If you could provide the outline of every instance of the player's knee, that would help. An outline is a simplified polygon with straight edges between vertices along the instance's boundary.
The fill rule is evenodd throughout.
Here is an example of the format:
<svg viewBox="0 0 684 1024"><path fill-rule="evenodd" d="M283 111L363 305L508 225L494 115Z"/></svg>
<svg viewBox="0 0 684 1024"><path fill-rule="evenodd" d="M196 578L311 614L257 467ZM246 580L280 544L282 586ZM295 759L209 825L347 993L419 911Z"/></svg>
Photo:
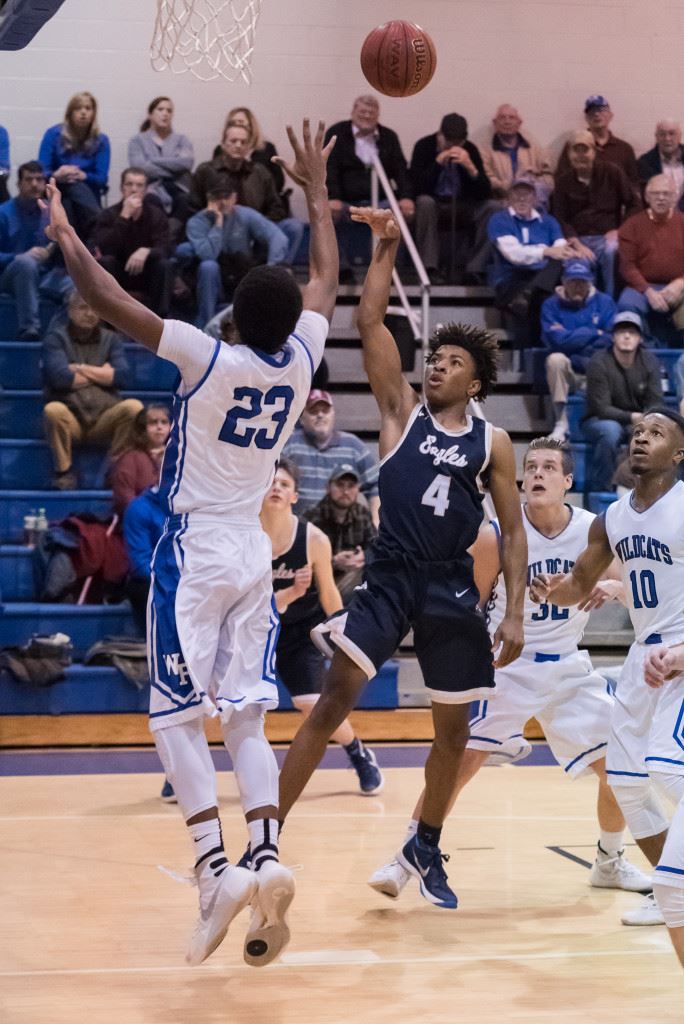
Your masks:
<svg viewBox="0 0 684 1024"><path fill-rule="evenodd" d="M628 785L616 783L611 780L611 786L618 804L626 820L631 833L636 840L648 838L665 832L668 827L668 819L652 784L646 779L643 784L635 785Z"/></svg>
<svg viewBox="0 0 684 1024"><path fill-rule="evenodd" d="M342 723L354 706L355 697L342 687L327 687L312 708L309 719L316 728L332 734Z"/></svg>
<svg viewBox="0 0 684 1024"><path fill-rule="evenodd" d="M684 927L684 888L661 884L656 881L653 886L653 892L668 928L673 929Z"/></svg>

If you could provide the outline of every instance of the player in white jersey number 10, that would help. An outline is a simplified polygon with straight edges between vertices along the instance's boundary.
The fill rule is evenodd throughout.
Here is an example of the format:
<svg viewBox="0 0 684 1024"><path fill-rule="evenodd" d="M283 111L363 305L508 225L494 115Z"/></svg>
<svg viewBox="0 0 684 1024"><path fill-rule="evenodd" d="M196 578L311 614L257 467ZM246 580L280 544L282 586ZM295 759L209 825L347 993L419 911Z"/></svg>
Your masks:
<svg viewBox="0 0 684 1024"><path fill-rule="evenodd" d="M311 231L310 279L302 292L285 268L258 267L249 272L235 289L233 311L238 343L228 346L181 321L162 320L127 293L98 265L70 227L53 178L48 188L50 219L48 233L61 247L70 276L84 299L103 319L178 367L182 378L175 394L172 433L165 452L160 488L168 509L165 529L154 553L148 617L148 659L151 680L150 725L167 778L174 789L193 847L201 915L185 956L190 964L200 964L219 946L236 914L252 903L252 915L244 945L244 960L252 966L263 966L279 955L289 939L286 912L295 892L292 873L278 862L278 769L264 732L264 711L278 705L273 659L279 621L273 607L271 543L258 522L262 500L271 483L278 458L303 409L316 366L320 363L336 297L339 257L326 188L327 159L335 140L324 146L324 124L313 134L304 120L302 143L288 126L294 156L292 166L277 158L291 179L305 191ZM216 775L202 723L206 715L219 717L224 742L231 758L250 840L251 870L227 863L217 805Z"/></svg>
<svg viewBox="0 0 684 1024"><path fill-rule="evenodd" d="M681 829L681 808L684 797L684 730L681 687L671 683L659 690L647 687L643 667L655 646L674 646L684 641L684 484L678 478L684 455L684 419L670 409L651 409L635 424L629 452L629 466L635 480L635 489L611 505L591 526L588 543L569 573L539 573L532 582L530 592L533 601L569 606L585 600L612 559L617 557L625 591L625 598L636 637L620 674L611 716L611 727L606 758L607 776L633 835L653 867L658 899L650 896L644 906L622 916L625 924L668 924L674 931L684 926L682 891L684 887L684 836ZM678 803L674 833L668 837L668 822L657 789Z"/></svg>
<svg viewBox="0 0 684 1024"><path fill-rule="evenodd" d="M470 724L470 736L458 772L453 799L486 763L511 763L527 756L531 747L523 735L524 724L533 716L540 722L549 746L571 780L591 770L599 779L598 814L600 836L589 880L594 887L650 891L650 879L623 857L624 818L606 781L605 758L612 699L605 679L594 670L587 652L577 649L591 609L623 593L618 579L600 581L583 608L568 608L553 604L535 605L527 598L524 610L525 644L520 658L495 672L496 689L489 699L479 701ZM555 439L542 437L531 443L523 460L523 518L528 544L528 580L543 568L569 568L585 546L593 514L564 503L565 494L572 484L572 451ZM490 634L494 635L505 611L506 593L500 574L501 560L498 524L484 525L472 550L481 605L486 609ZM386 896L397 898L410 877L397 858L377 870L368 882L372 888ZM408 825L407 836L415 831L422 807L422 796Z"/></svg>

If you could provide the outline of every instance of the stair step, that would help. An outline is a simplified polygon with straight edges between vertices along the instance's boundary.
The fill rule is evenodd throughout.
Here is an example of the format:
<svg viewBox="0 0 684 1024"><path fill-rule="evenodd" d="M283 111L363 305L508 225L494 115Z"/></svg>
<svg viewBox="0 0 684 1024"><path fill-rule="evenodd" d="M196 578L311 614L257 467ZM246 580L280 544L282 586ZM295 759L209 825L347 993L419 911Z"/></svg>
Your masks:
<svg viewBox="0 0 684 1024"><path fill-rule="evenodd" d="M30 388L30 390L7 390L0 392L0 438L14 438L37 439L45 437L43 414L45 400L41 391ZM121 392L121 398L137 398L144 403L163 401L167 405L171 406L171 395L167 392L135 390Z"/></svg>
<svg viewBox="0 0 684 1024"><path fill-rule="evenodd" d="M0 596L3 601L16 602L31 602L35 600L33 573L33 550L21 545L0 545Z"/></svg>
<svg viewBox="0 0 684 1024"><path fill-rule="evenodd" d="M53 475L53 467L48 442L35 439L12 439L0 439L0 489L18 489L45 490ZM87 489L102 488L108 466L107 448L74 447L74 466L81 486Z"/></svg>
<svg viewBox="0 0 684 1024"><path fill-rule="evenodd" d="M80 606L60 604L24 603L6 603L0 606L0 646L25 644L34 633L46 634L64 633L71 638L77 655L82 657L95 642L107 635L118 635L135 636L135 630L128 602L116 605L92 605Z"/></svg>
<svg viewBox="0 0 684 1024"><path fill-rule="evenodd" d="M23 539L23 521L25 516L44 507L49 523L58 522L75 512L88 512L103 516L111 512L112 504L111 490L60 491L54 490L0 490L0 543L19 544Z"/></svg>

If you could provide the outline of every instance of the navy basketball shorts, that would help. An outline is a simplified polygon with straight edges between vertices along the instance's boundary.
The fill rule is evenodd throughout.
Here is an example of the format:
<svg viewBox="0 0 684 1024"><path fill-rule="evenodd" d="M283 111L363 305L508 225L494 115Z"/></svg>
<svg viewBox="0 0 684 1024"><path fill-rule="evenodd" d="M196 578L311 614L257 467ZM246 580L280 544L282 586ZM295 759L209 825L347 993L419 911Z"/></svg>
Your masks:
<svg viewBox="0 0 684 1024"><path fill-rule="evenodd" d="M326 669L326 660L322 653L315 647L310 638L311 627L319 620L290 623L282 624L276 648L276 672L292 698L310 698L313 703L320 696Z"/></svg>
<svg viewBox="0 0 684 1024"><path fill-rule="evenodd" d="M366 570L363 583L354 593L347 609L327 621L330 641L342 650L371 678L395 651L408 632L413 628L414 648L431 700L441 703L465 703L491 696L495 686L491 642L483 615L477 607L478 595L473 579L471 561L452 563L418 562L407 556L399 555L374 559Z"/></svg>

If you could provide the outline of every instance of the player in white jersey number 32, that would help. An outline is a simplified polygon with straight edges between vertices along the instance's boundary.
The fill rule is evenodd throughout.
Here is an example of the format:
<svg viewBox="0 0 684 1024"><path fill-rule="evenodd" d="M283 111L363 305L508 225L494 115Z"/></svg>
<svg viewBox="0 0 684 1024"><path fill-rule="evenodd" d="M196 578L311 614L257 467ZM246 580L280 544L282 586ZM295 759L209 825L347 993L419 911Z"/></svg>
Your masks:
<svg viewBox="0 0 684 1024"><path fill-rule="evenodd" d="M335 140L323 147L324 125L320 122L314 138L305 120L302 144L288 126L295 162L290 166L278 160L306 196L311 230L310 279L303 293L285 268L259 266L246 275L234 292L233 317L238 337L234 346L218 342L184 322L164 321L127 294L94 260L68 223L54 180L49 184L50 237L60 244L69 273L82 296L101 318L179 367L182 379L175 396L173 426L162 469L161 486L169 517L153 558L151 595L148 610L148 654L151 682L150 724L166 775L175 792L193 844L201 914L185 958L198 965L218 947L235 915L251 904L253 912L244 945L244 960L255 967L270 963L290 940L286 912L295 892L292 873L278 862L278 769L264 732L264 711L277 705L274 663L278 626L271 586L271 543L258 522L262 500L272 481L276 462L304 407L316 366L320 363L336 296L339 258L326 189L326 161ZM205 715L219 716L225 746L230 754L249 834L252 871L227 863L217 806L216 775L202 724Z"/></svg>

